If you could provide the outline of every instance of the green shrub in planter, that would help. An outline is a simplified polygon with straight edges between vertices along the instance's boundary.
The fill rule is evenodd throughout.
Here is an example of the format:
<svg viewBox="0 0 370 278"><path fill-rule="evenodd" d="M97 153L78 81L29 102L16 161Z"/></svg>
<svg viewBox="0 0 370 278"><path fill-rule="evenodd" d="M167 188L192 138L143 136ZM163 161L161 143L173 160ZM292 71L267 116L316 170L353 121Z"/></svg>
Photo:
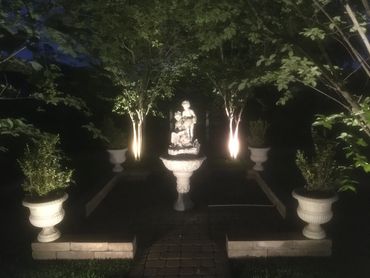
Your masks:
<svg viewBox="0 0 370 278"><path fill-rule="evenodd" d="M128 144L128 135L126 131L122 128L120 128L116 126L111 118L105 118L102 124L102 132L109 142L105 146L109 149L122 149L127 148Z"/></svg>
<svg viewBox="0 0 370 278"><path fill-rule="evenodd" d="M263 148L267 146L266 135L268 127L269 129L269 124L265 121L264 121L260 119L255 121L250 121L248 125L249 129L249 131L248 142L251 147L259 148Z"/></svg>
<svg viewBox="0 0 370 278"><path fill-rule="evenodd" d="M351 167L339 166L335 159L335 150L336 144L322 138L314 137L314 148L315 154L309 159L302 151L298 151L296 157L296 163L306 181L304 189L309 192L314 192L333 193L337 191L355 190L354 181L349 178L345 173L352 168Z"/></svg>
<svg viewBox="0 0 370 278"><path fill-rule="evenodd" d="M61 151L58 149L59 141L59 136L48 134L43 136L31 147L27 145L24 155L18 162L23 172L25 179L23 186L24 191L33 197L44 197L50 194L64 189L70 185L73 172L73 170L68 169L62 165L63 156Z"/></svg>

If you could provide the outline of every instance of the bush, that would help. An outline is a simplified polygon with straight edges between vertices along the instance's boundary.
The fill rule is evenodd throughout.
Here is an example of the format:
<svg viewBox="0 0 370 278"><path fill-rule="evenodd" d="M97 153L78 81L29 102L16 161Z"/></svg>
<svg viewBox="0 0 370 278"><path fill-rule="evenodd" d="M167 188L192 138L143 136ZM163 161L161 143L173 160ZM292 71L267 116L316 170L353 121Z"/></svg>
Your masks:
<svg viewBox="0 0 370 278"><path fill-rule="evenodd" d="M18 161L19 164L25 176L25 180L22 186L25 192L27 192L32 196L39 197L43 197L60 189L64 189L70 185L72 175L73 171L65 168L61 163L63 159L62 152L58 149L59 141L59 135L52 135L48 134L48 135L43 136L31 147L27 145L25 153L22 159Z"/></svg>
<svg viewBox="0 0 370 278"><path fill-rule="evenodd" d="M334 157L336 144L316 136L314 139L315 154L310 159L305 156L302 151L298 151L296 157L296 163L306 181L306 185L304 187L307 191L314 192L333 192L338 190L342 191L347 190L355 190L354 186L355 184L353 180L349 178L346 174L347 171L351 170L351 167L339 166Z"/></svg>
<svg viewBox="0 0 370 278"><path fill-rule="evenodd" d="M262 147L266 147L267 142L266 141L266 135L269 125L266 121L260 120L256 120L258 121L250 121L248 127L249 125L249 135L248 142L251 147L262 148Z"/></svg>
<svg viewBox="0 0 370 278"><path fill-rule="evenodd" d="M107 148L110 149L122 149L127 147L128 145L128 135L126 131L122 128L117 127L114 122L111 118L104 118L104 120L102 124L102 132L104 136L108 139L109 143L107 144Z"/></svg>

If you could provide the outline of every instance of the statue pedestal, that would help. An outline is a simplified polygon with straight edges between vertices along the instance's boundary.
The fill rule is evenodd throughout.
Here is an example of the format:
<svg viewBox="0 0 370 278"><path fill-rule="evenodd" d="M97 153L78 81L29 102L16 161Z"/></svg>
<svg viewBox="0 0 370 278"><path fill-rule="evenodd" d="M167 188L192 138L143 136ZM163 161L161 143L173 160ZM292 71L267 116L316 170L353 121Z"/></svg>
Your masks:
<svg viewBox="0 0 370 278"><path fill-rule="evenodd" d="M190 155L184 156L161 156L160 158L164 164L167 169L173 172L174 176L176 177L177 187L178 196L176 201L173 206L176 211L185 211L190 209L193 207L193 203L190 198L189 194L190 186L190 178L193 174L202 164L206 157L201 157Z"/></svg>

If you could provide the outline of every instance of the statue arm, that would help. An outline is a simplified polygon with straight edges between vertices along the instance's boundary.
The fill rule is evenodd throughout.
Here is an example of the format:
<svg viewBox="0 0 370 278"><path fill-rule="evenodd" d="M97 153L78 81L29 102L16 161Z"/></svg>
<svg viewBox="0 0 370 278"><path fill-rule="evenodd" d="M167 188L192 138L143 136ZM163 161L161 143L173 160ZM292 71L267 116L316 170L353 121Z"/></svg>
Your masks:
<svg viewBox="0 0 370 278"><path fill-rule="evenodd" d="M194 124L197 123L197 117L193 110L191 110L191 115L193 116L193 120Z"/></svg>

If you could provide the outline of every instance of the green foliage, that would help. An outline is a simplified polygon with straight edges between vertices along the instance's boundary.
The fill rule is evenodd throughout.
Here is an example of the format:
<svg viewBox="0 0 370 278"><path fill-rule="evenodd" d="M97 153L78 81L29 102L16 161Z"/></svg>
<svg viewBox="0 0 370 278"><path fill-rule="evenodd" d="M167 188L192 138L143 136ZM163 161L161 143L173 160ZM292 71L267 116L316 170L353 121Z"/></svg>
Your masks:
<svg viewBox="0 0 370 278"><path fill-rule="evenodd" d="M58 46L58 52L76 57L80 53L85 53L83 48L70 36L65 24L61 19L61 1L33 1L5 0L0 2L0 38L2 42L0 48L0 72L2 79L0 86L0 101L14 100L19 101L29 101L29 99L37 99L41 104L37 111L43 111L43 104L56 106L61 105L75 109L90 117L91 113L82 99L66 94L59 87L62 76L61 71L55 63L55 56L49 55L47 51L40 51L38 43L45 40ZM40 131L25 119L10 118L5 115L0 121L0 135L7 135L17 137L22 135L31 140L40 135ZM28 61L21 58L21 51L32 51L32 60ZM9 84L7 80L14 80L6 76L16 74L16 80ZM93 137L99 137L96 129L90 127L89 131L94 132ZM91 123L85 126L94 127ZM22 90L17 88L22 84ZM28 88L27 92L23 88Z"/></svg>
<svg viewBox="0 0 370 278"><path fill-rule="evenodd" d="M277 69L273 71L267 71L263 76L259 76L255 82L274 84L278 90L284 94L279 100L278 103L284 105L292 96L289 88L293 85L301 84L310 87L316 87L318 83L318 79L321 77L322 73L319 67L312 61L308 58L295 55L291 49L288 47L281 52L286 52L286 56L282 57L281 56L279 61L274 53L270 57L261 56L257 63L257 66L272 66L276 65L277 61L280 63Z"/></svg>
<svg viewBox="0 0 370 278"><path fill-rule="evenodd" d="M260 119L256 121L251 121L248 123L249 131L248 144L252 147L260 148L265 147L267 142L266 139L266 134L269 127L269 124L265 121L264 121Z"/></svg>
<svg viewBox="0 0 370 278"><path fill-rule="evenodd" d="M335 159L335 150L336 144L321 138L315 137L314 148L315 153L311 158L307 158L302 151L297 151L296 159L296 163L306 181L305 189L308 191L321 192L327 192L351 190L355 191L354 182L345 173L352 168L349 167L339 166Z"/></svg>
<svg viewBox="0 0 370 278"><path fill-rule="evenodd" d="M0 118L0 136L6 136L17 137L24 136L30 140L31 141L35 142L41 138L42 134L40 130L33 125L28 123L26 119L20 118ZM4 152L8 150L5 146L0 146L0 152Z"/></svg>
<svg viewBox="0 0 370 278"><path fill-rule="evenodd" d="M0 136L7 136L18 137L22 135L26 136L32 140L38 139L41 135L41 134L40 130L35 127L31 124L27 123L26 119L20 118L0 118ZM6 148L0 146L0 151L5 149Z"/></svg>
<svg viewBox="0 0 370 278"><path fill-rule="evenodd" d="M109 140L103 135L102 131L98 128L92 123L91 122L89 123L81 126L81 127L88 131L91 135L93 139L97 139L100 140L105 143L108 143Z"/></svg>
<svg viewBox="0 0 370 278"><path fill-rule="evenodd" d="M160 113L156 108L157 102L172 97L175 84L186 71L192 68L197 55L189 54L182 48L186 41L176 16L178 3L171 1L142 1L138 2L126 1L112 1L94 0L83 3L78 3L70 7L73 23L81 26L76 35L82 38L87 48L92 52L96 53L101 62L106 74L118 89L120 93L115 100L115 106L113 111L119 114L128 114L134 122L140 120L149 113L156 115ZM81 18L80 14L88 14L89 18Z"/></svg>
<svg viewBox="0 0 370 278"><path fill-rule="evenodd" d="M367 84L370 76L369 67L364 49L363 41L345 9L344 3L328 0L298 1L274 1L276 13L272 12L257 5L255 7L259 15L260 21L269 31L264 33L265 50L257 62L257 68L261 69L263 73L255 78L252 82L258 84L273 84L282 95L277 104L285 104L294 96L293 91L297 94L302 86L310 87L313 92L320 94L339 106L343 112L320 117L317 123L329 129L334 125L342 130L337 138L346 144L345 150L347 157L353 161L355 166L369 172L370 168L366 146L370 137L370 110ZM366 27L366 12L363 5L347 2L351 6L359 23L361 31Z"/></svg>
<svg viewBox="0 0 370 278"><path fill-rule="evenodd" d="M235 21L235 18L238 18L242 12L242 4L237 1L229 2L231 1L218 1L210 5L208 1L196 1L194 6L189 9L195 13L190 17L186 18L189 20L194 20L191 27L196 39L199 41L201 51L207 52L217 48L224 43L229 41L236 37L238 31L238 26Z"/></svg>
<svg viewBox="0 0 370 278"><path fill-rule="evenodd" d="M11 45L24 46L34 51L36 43L41 39L48 39L58 45L58 51L75 57L79 53L84 53L84 49L66 32L66 24L60 18L60 8L62 10L61 1L33 1L11 0L3 0L0 4L0 37L8 41L17 42L16 44L10 44ZM8 44L3 44L1 48L11 53L16 50L8 48ZM40 56L38 52L35 56ZM21 59L15 59L21 62Z"/></svg>
<svg viewBox="0 0 370 278"><path fill-rule="evenodd" d="M319 28L316 27L312 28L305 28L303 29L305 30L300 33L301 34L306 37L310 38L312 40L323 40L325 38L326 34L326 32Z"/></svg>
<svg viewBox="0 0 370 278"><path fill-rule="evenodd" d="M128 144L128 135L126 131L121 127L117 127L114 122L111 118L105 117L103 123L102 122L102 127L101 129L105 137L108 139L107 146L108 149L120 149L127 148Z"/></svg>
<svg viewBox="0 0 370 278"><path fill-rule="evenodd" d="M363 169L365 172L370 173L370 164L366 155L365 155L368 151L368 137L364 136L362 130L362 126L357 117L351 114L340 113L327 116L323 115L317 115L316 119L313 125L316 126L321 126L327 129L333 129L334 126L340 126L340 132L337 138L345 144L343 149L348 159L352 160L355 167ZM364 108L363 111L367 111L369 107L364 107L367 105L362 104Z"/></svg>
<svg viewBox="0 0 370 278"><path fill-rule="evenodd" d="M37 79L36 88L35 92L31 94L31 98L32 97L43 102L47 104L56 106L60 104L83 112L89 117L91 113L83 100L66 94L59 89L57 83L57 79L61 77L62 75L59 67L55 65L51 64L42 71L40 75Z"/></svg>
<svg viewBox="0 0 370 278"><path fill-rule="evenodd" d="M58 148L59 142L59 136L47 134L43 136L31 147L27 145L26 150L22 159L18 161L19 164L25 177L25 180L23 184L24 191L28 193L32 196L41 197L48 195L48 194L57 190L67 188L70 184L73 171L62 166L62 161L63 157L61 152Z"/></svg>

